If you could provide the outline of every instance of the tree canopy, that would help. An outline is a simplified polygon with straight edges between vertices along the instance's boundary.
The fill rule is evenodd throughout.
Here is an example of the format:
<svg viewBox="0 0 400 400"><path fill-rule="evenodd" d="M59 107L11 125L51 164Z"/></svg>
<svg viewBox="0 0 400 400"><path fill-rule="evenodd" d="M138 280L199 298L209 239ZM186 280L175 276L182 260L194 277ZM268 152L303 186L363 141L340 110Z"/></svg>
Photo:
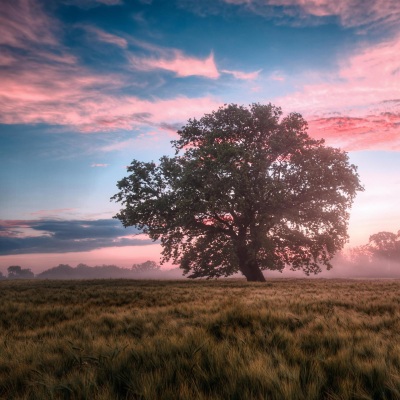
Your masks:
<svg viewBox="0 0 400 400"><path fill-rule="evenodd" d="M370 236L368 246L367 244L369 250L374 256L386 258L390 260L396 260L400 261L400 230L397 234L390 232L383 231L377 233Z"/></svg>
<svg viewBox="0 0 400 400"><path fill-rule="evenodd" d="M325 145L323 140L314 140L307 133L307 124L300 114L292 113L283 118L281 108L271 105L253 104L248 108L231 103L199 119L191 119L178 133L180 138L171 143L176 152L174 157L163 156L158 163L133 160L128 169L129 175L118 182L119 192L111 199L121 203L123 207L116 216L125 226L137 226L152 239L162 241L162 262L170 260L179 265L191 278L228 276L239 271L250 281L264 281L262 270L282 270L286 265L295 270L301 269L307 274L320 272L322 265L331 268L330 260L348 239L347 228L350 208L357 191L363 190L355 166L350 164L346 152Z"/></svg>
<svg viewBox="0 0 400 400"><path fill-rule="evenodd" d="M136 263L132 265L131 270L133 272L141 273L144 272L156 272L160 271L160 266L154 261L149 260L142 263Z"/></svg>
<svg viewBox="0 0 400 400"><path fill-rule="evenodd" d="M8 274L8 279L30 279L34 278L34 275L30 268L23 269L21 266L10 266L7 268Z"/></svg>

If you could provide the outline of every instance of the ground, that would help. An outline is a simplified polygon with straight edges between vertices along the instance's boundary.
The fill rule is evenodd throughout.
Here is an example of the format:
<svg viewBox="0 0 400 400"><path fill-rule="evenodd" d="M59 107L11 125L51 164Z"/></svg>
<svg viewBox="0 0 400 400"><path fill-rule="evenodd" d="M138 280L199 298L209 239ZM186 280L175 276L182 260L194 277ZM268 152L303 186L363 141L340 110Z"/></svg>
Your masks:
<svg viewBox="0 0 400 400"><path fill-rule="evenodd" d="M262 284L229 279L217 281L140 281L118 280L76 281L0 281L0 398L9 399L274 399L400 399L400 347L398 336L400 329L400 280L363 281L359 280L275 279Z"/></svg>

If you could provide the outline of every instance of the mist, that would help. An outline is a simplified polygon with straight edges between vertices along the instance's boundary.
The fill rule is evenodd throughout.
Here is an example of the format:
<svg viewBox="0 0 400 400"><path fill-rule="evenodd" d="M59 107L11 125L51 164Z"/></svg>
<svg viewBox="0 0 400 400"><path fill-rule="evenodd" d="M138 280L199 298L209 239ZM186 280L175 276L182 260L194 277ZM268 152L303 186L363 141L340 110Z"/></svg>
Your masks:
<svg viewBox="0 0 400 400"><path fill-rule="evenodd" d="M272 270L263 271L265 278L279 278L302 279L306 278L313 279L319 278L328 279L393 279L400 278L400 261L394 260L390 260L384 257L380 257L353 259L346 253L339 253L331 262L333 266L330 270L323 269L320 273L307 276L303 271L293 271L288 267L281 272ZM168 280L187 279L180 268L161 269L153 260L152 262L153 268L140 270L132 268L126 268L113 265L103 265L91 266L81 263L73 267L68 264L62 264L45 270L34 275L34 279L82 280L87 279L126 279L149 280ZM222 279L245 279L239 272L228 278L219 278ZM0 279L7 279L7 269L3 269L0 273ZM8 279L26 279L26 275L19 278L14 276ZM141 267L150 261L140 264L133 264ZM23 272L32 268L21 267Z"/></svg>
<svg viewBox="0 0 400 400"><path fill-rule="evenodd" d="M341 254L335 256L331 262L333 266L330 270L323 269L320 273L307 276L301 271L293 271L287 268L281 273L277 271L264 271L265 278L312 278L341 279L392 279L400 278L400 261L389 261L383 257L361 263L352 261L347 255Z"/></svg>

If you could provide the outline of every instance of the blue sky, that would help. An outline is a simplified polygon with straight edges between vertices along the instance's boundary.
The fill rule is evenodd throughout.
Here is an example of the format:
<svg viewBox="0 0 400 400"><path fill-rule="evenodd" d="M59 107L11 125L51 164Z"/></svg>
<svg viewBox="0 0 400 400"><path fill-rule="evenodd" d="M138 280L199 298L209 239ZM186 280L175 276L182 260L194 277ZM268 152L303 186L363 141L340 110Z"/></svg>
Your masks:
<svg viewBox="0 0 400 400"><path fill-rule="evenodd" d="M299 111L309 121L309 134L349 152L351 160L357 165L366 191L358 195L352 210L349 230L351 246L367 242L369 235L384 230L396 232L400 227L399 199L400 195L400 3L396 0L206 0L137 1L119 0L4 0L0 12L0 234L0 270L16 263L37 271L62 263L113 263L126 266L149 259L158 260L160 248L143 237L122 229L112 217L119 207L108 200L116 191L116 182L124 176L126 167L132 159L155 160L165 154L172 154L170 141L176 138L176 132L189 118L198 117L226 103L273 103L282 107L284 112ZM61 228L69 232L68 237L59 234Z"/></svg>

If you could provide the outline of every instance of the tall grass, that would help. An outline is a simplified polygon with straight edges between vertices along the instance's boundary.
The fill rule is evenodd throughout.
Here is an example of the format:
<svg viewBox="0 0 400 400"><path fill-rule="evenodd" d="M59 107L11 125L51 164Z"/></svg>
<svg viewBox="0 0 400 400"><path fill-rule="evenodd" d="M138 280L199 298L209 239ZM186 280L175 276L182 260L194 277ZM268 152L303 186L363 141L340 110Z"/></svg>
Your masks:
<svg viewBox="0 0 400 400"><path fill-rule="evenodd" d="M241 281L192 281L164 282L112 280L108 281L16 281L0 283L0 399L258 399L341 399L400 399L400 281L273 280L266 284L251 284Z"/></svg>

